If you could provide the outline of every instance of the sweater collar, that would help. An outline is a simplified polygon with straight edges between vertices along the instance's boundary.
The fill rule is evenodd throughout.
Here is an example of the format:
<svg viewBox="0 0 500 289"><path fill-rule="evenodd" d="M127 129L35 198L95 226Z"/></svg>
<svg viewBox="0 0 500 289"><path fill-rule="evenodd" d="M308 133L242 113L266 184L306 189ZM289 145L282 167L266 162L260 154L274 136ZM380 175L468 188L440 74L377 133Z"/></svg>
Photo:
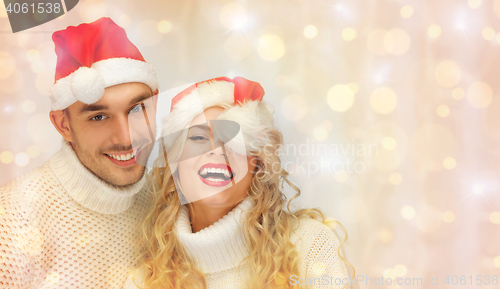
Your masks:
<svg viewBox="0 0 500 289"><path fill-rule="evenodd" d="M211 273L218 272L238 267L240 263L248 254L247 243L244 234L244 220L249 209L255 204L251 199L247 198L242 201L231 211L226 215L210 226L194 234L190 223L189 208L185 205L182 206L178 217L176 221L176 232L180 242L186 250L188 255L194 259L198 268L205 273Z"/></svg>
<svg viewBox="0 0 500 289"><path fill-rule="evenodd" d="M63 187L72 198L78 203L86 208L101 214L118 214L124 212L133 204L135 195L144 187L146 179L146 172L141 179L136 183L126 188L119 188L111 185L98 178L81 163L73 149L67 141L63 140L62 148L49 161L49 166L53 171Z"/></svg>

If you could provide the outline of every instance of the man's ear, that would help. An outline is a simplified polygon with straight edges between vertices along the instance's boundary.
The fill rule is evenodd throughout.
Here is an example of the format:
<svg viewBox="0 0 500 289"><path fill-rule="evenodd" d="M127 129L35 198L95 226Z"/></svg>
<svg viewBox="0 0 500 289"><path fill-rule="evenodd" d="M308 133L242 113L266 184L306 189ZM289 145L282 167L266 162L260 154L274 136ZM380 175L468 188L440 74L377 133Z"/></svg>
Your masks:
<svg viewBox="0 0 500 289"><path fill-rule="evenodd" d="M157 112L157 103L159 94L159 90L157 88L153 93L153 101L155 113Z"/></svg>
<svg viewBox="0 0 500 289"><path fill-rule="evenodd" d="M58 111L50 111L49 116L50 119L52 123L56 129L61 135L63 138L69 142L72 142L72 134L69 125L69 116L66 111L60 110L56 110Z"/></svg>

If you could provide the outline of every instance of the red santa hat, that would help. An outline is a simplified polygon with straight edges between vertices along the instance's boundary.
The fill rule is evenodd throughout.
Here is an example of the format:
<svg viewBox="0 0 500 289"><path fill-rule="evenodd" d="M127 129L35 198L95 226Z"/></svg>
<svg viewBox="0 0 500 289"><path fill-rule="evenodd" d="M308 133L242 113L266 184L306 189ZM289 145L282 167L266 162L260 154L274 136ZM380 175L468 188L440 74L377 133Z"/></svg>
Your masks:
<svg viewBox="0 0 500 289"><path fill-rule="evenodd" d="M158 88L158 84L154 67L146 62L136 46L130 42L124 30L109 18L101 18L95 22L82 24L76 27L70 26L63 30L55 32L52 37L55 44L55 49L57 57L57 64L55 78L55 83L52 89L50 97L52 101L51 110L63 110L78 100L87 104L98 102L103 95L105 88L119 84L131 82L139 82L148 85L153 92Z"/></svg>
<svg viewBox="0 0 500 289"><path fill-rule="evenodd" d="M179 93L172 99L171 112L162 121L162 126L161 137L168 137L183 129L188 128L192 120L206 109L212 107L220 107L225 108L225 112L219 116L219 120L232 120L239 124L247 142L253 141L253 145L261 146L266 143L267 137L266 131L273 126L272 114L274 110L271 106L262 101L264 94L264 90L258 82L251 81L241 77L236 77L232 79L225 77L218 77L194 84ZM168 144L174 140L166 140ZM247 144L247 150L251 147Z"/></svg>

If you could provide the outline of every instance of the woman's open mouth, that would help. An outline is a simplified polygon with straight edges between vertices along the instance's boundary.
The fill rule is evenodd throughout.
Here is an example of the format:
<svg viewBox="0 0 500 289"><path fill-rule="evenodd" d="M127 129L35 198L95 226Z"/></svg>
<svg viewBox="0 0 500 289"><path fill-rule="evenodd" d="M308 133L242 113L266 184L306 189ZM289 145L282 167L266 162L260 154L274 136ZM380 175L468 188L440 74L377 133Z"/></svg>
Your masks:
<svg viewBox="0 0 500 289"><path fill-rule="evenodd" d="M210 186L220 187L228 185L234 177L234 174L229 166L225 164L208 163L202 166L198 172L198 174L202 182Z"/></svg>

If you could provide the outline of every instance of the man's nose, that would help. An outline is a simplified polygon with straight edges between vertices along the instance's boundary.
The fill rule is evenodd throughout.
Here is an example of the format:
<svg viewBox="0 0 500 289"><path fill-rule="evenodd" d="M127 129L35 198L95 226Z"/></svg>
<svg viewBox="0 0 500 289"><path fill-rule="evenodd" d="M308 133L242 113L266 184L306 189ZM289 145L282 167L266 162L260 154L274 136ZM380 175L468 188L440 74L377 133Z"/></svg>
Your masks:
<svg viewBox="0 0 500 289"><path fill-rule="evenodd" d="M115 144L130 145L131 145L131 138L129 126L128 119L127 117L120 116L115 118L115 124L112 129L113 129L112 136L112 140Z"/></svg>

